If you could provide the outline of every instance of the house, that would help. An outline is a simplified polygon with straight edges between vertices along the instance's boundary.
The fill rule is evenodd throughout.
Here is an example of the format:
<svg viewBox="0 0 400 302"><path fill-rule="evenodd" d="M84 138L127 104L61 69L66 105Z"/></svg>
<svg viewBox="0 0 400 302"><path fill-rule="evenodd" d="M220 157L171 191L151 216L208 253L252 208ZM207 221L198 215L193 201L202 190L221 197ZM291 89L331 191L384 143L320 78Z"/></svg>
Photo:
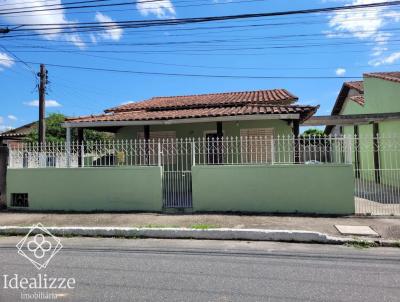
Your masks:
<svg viewBox="0 0 400 302"><path fill-rule="evenodd" d="M23 149L10 149L10 168L7 178L8 207L35 210L104 211L146 211L231 212L262 212L349 214L354 213L353 182L352 165L342 160L316 165L302 164L300 152L314 153L313 148L299 148L299 124L308 119L317 111L318 106L296 105L298 98L284 89L166 97L155 97L145 101L127 104L105 110L105 114L68 118L63 125L67 130L67 140L42 146L30 145ZM112 140L92 141L83 139L83 128L114 132L116 138ZM33 165L23 166L24 156L36 160ZM72 129L78 129L78 141L71 140ZM325 149L318 148L318 152L328 152L329 145L325 144ZM54 165L46 165L50 157Z"/></svg>
<svg viewBox="0 0 400 302"><path fill-rule="evenodd" d="M206 94L196 95L161 97L154 97L144 101L126 104L105 110L104 114L79 117L67 119L64 125L69 133L71 128L90 128L99 130L104 129L115 132L117 139L192 138L206 138L211 139L226 136L264 136L298 134L299 128L299 123L311 117L317 110L319 106L296 105L298 98L284 89Z"/></svg>
<svg viewBox="0 0 400 302"><path fill-rule="evenodd" d="M356 178L364 181L360 187L370 186L365 180L383 184L400 187L400 158L399 154L393 146L396 144L400 131L400 72L378 72L364 74L363 81L347 82L344 83L337 98L331 114L333 116L351 116L361 121L355 122L351 125L331 126L327 126L325 130L326 134L342 134L350 137L354 137L353 153ZM387 195L384 191L381 195Z"/></svg>
<svg viewBox="0 0 400 302"><path fill-rule="evenodd" d="M371 123L348 126L328 126L325 131L327 134L336 133L366 135L372 135L379 132L380 135L396 133L400 132L400 120L390 118L390 113L400 113L400 104L399 100L400 92L400 72L379 72L377 73L365 73L363 81L345 82L342 87L337 98L331 114L332 116L345 115L357 115L380 114L380 118L375 119L374 127Z"/></svg>
<svg viewBox="0 0 400 302"><path fill-rule="evenodd" d="M37 127L37 122L33 122L21 126L17 128L13 129L0 133L0 145L3 144L9 146L15 146L22 143L32 131L34 131Z"/></svg>

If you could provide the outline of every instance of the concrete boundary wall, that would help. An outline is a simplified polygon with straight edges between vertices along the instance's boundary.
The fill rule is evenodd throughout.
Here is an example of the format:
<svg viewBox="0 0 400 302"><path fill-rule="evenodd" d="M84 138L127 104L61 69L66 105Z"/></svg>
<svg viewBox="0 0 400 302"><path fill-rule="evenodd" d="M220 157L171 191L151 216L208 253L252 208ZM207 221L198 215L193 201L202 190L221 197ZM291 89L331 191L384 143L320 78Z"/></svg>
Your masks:
<svg viewBox="0 0 400 302"><path fill-rule="evenodd" d="M7 177L7 187L8 205L11 209L11 193L28 193L29 208L18 208L27 210L44 211L48 210L71 211L147 211L158 212L162 211L162 176L160 167L108 167L104 168L75 168L59 169L55 168L31 169L9 169Z"/></svg>
<svg viewBox="0 0 400 302"><path fill-rule="evenodd" d="M235 212L307 213L328 214L354 214L354 179L351 165L333 165L329 164L317 165L298 165L216 166L193 166L193 211L198 212L218 212L222 211Z"/></svg>

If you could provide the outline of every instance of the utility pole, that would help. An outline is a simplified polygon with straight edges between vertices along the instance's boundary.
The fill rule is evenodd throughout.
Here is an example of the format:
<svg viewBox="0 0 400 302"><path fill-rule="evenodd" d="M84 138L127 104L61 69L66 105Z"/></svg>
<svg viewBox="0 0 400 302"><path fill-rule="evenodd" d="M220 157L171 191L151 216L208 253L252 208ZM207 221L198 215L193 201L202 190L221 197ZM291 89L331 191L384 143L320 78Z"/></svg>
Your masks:
<svg viewBox="0 0 400 302"><path fill-rule="evenodd" d="M40 64L40 71L38 75L40 79L39 88L39 128L38 143L40 144L44 144L45 142L46 125L45 124L45 102L46 86L48 82L48 73L44 64Z"/></svg>

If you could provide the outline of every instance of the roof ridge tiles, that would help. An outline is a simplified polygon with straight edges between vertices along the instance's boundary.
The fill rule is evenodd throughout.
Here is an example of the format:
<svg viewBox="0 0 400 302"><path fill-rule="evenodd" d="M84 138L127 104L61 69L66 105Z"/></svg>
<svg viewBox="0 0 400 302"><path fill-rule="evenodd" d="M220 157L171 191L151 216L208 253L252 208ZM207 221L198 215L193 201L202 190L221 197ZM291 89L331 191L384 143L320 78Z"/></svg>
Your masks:
<svg viewBox="0 0 400 302"><path fill-rule="evenodd" d="M297 101L298 97L294 95L285 89L271 89L269 90L241 91L233 92L210 93L206 94L199 94L175 96L161 96L155 97L139 102L122 105L105 110L105 112L132 111L130 110L139 109L178 108L197 106L201 107L234 105L235 104L239 105L259 102L267 104L269 103L288 102L293 103Z"/></svg>

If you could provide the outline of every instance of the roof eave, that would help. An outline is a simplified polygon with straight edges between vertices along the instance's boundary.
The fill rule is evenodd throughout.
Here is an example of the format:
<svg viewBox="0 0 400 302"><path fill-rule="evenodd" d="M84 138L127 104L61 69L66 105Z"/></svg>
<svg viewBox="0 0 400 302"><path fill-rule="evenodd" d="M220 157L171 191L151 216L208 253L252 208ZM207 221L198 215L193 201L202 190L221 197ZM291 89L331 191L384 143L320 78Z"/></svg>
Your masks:
<svg viewBox="0 0 400 302"><path fill-rule="evenodd" d="M82 128L105 127L138 126L143 125L165 125L180 124L201 123L218 121L222 122L227 121L270 120L298 120L301 118L300 114L297 113L293 114L256 114L236 116L218 116L214 117L192 118L172 119L156 120L152 120L112 121L84 122L65 122L61 125L66 128Z"/></svg>

